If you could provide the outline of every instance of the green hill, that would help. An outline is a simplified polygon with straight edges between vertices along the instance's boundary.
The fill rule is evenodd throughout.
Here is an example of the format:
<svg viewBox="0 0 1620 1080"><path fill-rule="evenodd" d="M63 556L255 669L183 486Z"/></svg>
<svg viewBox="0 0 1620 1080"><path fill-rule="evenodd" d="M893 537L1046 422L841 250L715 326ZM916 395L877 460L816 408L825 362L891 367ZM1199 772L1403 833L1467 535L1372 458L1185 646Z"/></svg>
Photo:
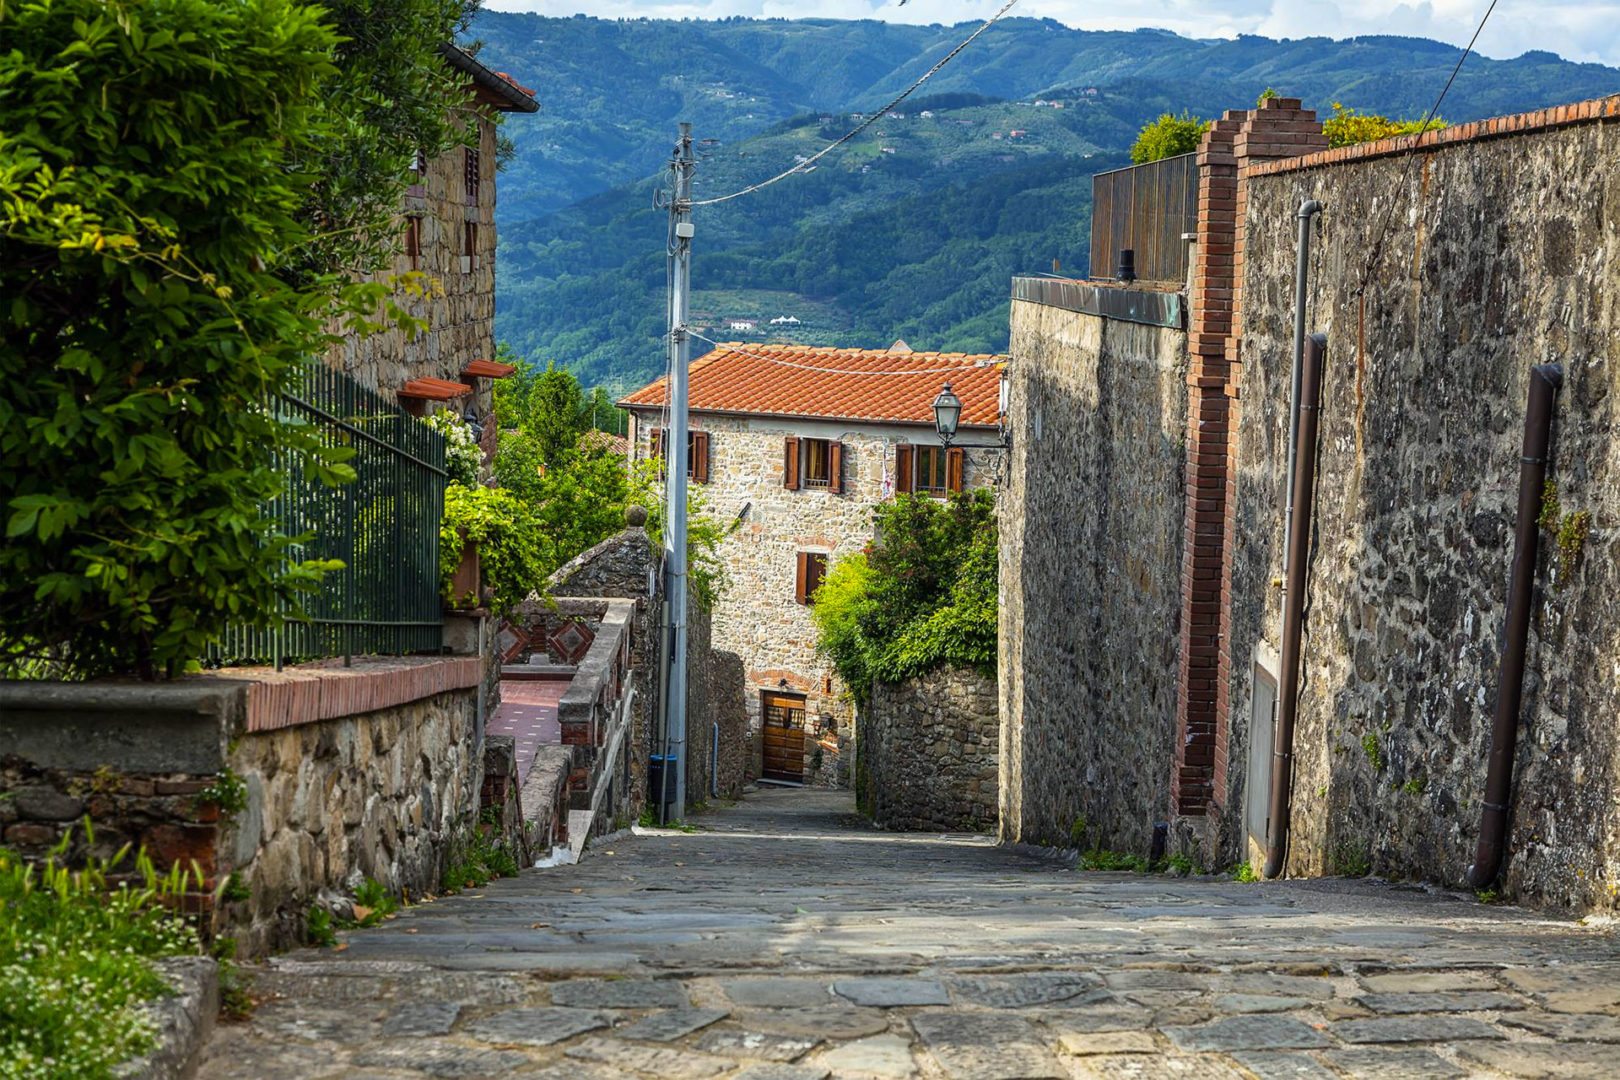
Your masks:
<svg viewBox="0 0 1620 1080"><path fill-rule="evenodd" d="M969 351L1005 348L1008 277L1060 262L1065 272L1085 273L1091 173L1120 165L1140 124L1165 110L1209 115L1249 105L1269 85L1325 112L1334 100L1398 116L1422 113L1457 61L1455 47L1411 38L1196 41L1161 31L1085 32L1045 20L1011 19L986 34L892 116L804 173L751 196L696 213L693 314L703 326L756 318L772 336L813 343L883 344L903 336L915 347ZM826 20L608 20L483 13L473 28L485 61L536 89L542 111L507 125L518 152L501 174L497 333L528 357L559 360L589 382L628 387L662 368L665 215L651 204L680 119L691 120L700 145L697 197L735 190L813 154L854 125L853 113L887 101L963 37L969 28ZM1507 62L1470 57L1447 98L1444 115L1453 122L1616 92L1620 71L1535 52ZM782 315L800 322L770 327Z"/></svg>

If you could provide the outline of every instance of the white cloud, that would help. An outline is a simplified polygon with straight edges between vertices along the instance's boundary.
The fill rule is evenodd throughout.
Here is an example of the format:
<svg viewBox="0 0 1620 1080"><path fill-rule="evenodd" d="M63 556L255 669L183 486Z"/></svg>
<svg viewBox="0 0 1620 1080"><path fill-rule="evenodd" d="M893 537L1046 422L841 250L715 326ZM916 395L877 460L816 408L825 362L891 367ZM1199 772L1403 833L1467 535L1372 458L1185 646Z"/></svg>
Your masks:
<svg viewBox="0 0 1620 1080"><path fill-rule="evenodd" d="M1383 34L1429 37L1459 45L1466 44L1489 0L1423 0L1417 3L1374 0L1151 0L1110 8L1077 0L1021 0L1014 14L1051 18L1070 26L1089 29L1131 29L1149 25L1200 38L1230 37L1243 32L1286 38ZM896 0L485 0L490 10L537 12L555 16L582 13L604 17L718 18L733 15L794 18L872 18L911 23L955 23L982 19L999 7L997 0L911 0L903 6ZM1548 50L1573 60L1620 64L1620 0L1601 0L1591 3L1564 3L1553 0L1519 0L1499 5L1481 37L1478 51L1490 57L1510 58L1532 49Z"/></svg>

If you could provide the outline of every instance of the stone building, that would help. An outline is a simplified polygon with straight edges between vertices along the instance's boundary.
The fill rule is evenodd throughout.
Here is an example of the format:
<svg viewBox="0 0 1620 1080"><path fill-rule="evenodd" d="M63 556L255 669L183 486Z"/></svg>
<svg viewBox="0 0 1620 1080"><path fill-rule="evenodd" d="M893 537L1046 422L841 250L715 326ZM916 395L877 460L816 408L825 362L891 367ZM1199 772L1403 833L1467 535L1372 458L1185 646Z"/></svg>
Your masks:
<svg viewBox="0 0 1620 1080"><path fill-rule="evenodd" d="M492 380L512 373L512 366L494 362L494 309L496 165L497 143L496 114L538 112L534 94L504 73L495 73L465 51L448 44L440 48L446 63L466 78L471 112L477 131L476 145L459 145L433 159L418 158L401 210L401 242L392 266L383 273L397 280L397 299L407 312L426 323L425 329L413 335L392 327L364 337L350 334L327 355L328 363L420 416L438 403L462 416L470 412L482 426L491 449L496 426L486 422L492 410Z"/></svg>
<svg viewBox="0 0 1620 1080"><path fill-rule="evenodd" d="M1001 456L998 428L1002 356L915 352L898 342L888 350L766 345L721 345L690 364L690 473L695 490L721 525L736 525L719 550L729 580L713 614L713 646L742 657L755 754L753 775L781 781L848 786L853 731L850 701L825 659L818 655L809 604L831 561L864 548L872 539L872 508L900 491L946 497L952 490L993 485ZM662 378L620 402L632 414L631 443L635 459L660 455L667 388ZM947 381L963 402L959 434L949 450L939 445L931 404Z"/></svg>
<svg viewBox="0 0 1620 1080"><path fill-rule="evenodd" d="M1183 281L1015 281L1008 397L1013 450L1002 500L1002 837L1044 844L1084 843L1146 853L1156 822L1170 823L1172 844L1210 866L1266 860L1292 874L1373 873L1478 885L1469 872L1489 803L1507 815L1500 888L1524 900L1583 909L1620 906L1620 639L1608 629L1619 583L1615 315L1604 298L1620 283L1620 97L1455 126L1436 133L1328 150L1315 115L1280 97L1217 120L1196 155ZM1311 538L1305 553L1297 722L1291 747L1279 742L1285 579L1282 565L1300 207L1319 201L1307 274L1306 329L1327 335ZM1523 696L1516 717L1511 793L1497 805L1484 792L1504 660L1531 366L1560 365L1545 486L1525 522L1541 540L1534 563ZM1284 843L1269 833L1274 760L1289 765L1292 827Z"/></svg>

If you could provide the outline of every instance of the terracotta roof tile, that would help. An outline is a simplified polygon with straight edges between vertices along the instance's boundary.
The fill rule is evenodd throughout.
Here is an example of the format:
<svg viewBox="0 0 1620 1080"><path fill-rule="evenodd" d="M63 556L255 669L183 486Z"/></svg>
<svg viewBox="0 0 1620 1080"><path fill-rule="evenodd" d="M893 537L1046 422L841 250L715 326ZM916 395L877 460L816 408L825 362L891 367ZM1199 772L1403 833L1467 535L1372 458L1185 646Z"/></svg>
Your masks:
<svg viewBox="0 0 1620 1080"><path fill-rule="evenodd" d="M421 378L408 381L397 393L399 397L443 401L459 397L473 392L472 386L456 382L434 378Z"/></svg>
<svg viewBox="0 0 1620 1080"><path fill-rule="evenodd" d="M484 359L473 359L462 372L463 377L478 377L505 378L515 373L517 369L515 365Z"/></svg>
<svg viewBox="0 0 1620 1080"><path fill-rule="evenodd" d="M850 349L846 348L725 343L689 364L689 398L691 411L899 423L933 423L932 401L947 380L963 402L962 426L993 426L998 422L999 376L1007 358L1003 355ZM661 378L618 402L625 408L661 408L666 402L665 380Z"/></svg>

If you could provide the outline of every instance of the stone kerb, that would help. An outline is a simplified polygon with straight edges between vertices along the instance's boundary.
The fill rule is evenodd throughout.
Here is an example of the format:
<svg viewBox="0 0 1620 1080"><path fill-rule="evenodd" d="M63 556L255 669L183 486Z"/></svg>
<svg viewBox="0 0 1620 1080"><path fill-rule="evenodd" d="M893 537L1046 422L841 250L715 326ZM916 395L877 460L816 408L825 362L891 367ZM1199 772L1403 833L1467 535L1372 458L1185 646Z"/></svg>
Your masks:
<svg viewBox="0 0 1620 1080"><path fill-rule="evenodd" d="M558 714L563 744L594 748L601 747L621 696L629 662L630 628L636 601L629 599L607 600L607 610L602 617L589 650L579 662L575 676L559 701Z"/></svg>

